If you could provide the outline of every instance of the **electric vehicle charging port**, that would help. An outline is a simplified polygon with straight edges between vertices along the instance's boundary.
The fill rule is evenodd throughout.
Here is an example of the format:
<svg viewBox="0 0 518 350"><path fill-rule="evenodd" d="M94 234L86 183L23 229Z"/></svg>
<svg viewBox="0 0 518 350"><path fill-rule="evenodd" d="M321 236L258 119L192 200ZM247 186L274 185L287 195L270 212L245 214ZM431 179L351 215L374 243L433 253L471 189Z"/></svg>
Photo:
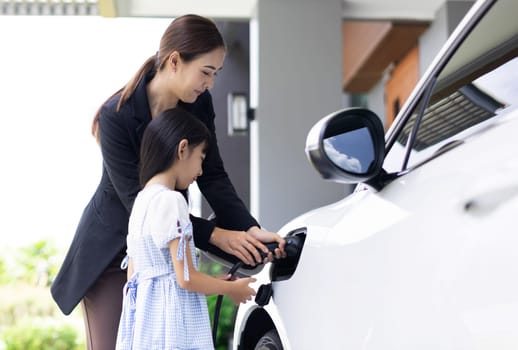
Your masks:
<svg viewBox="0 0 518 350"><path fill-rule="evenodd" d="M287 256L286 258L273 261L270 271L270 278L272 282L287 280L292 276L296 269L301 255L307 232L306 228L299 228L288 233L285 237L286 242L285 249Z"/></svg>

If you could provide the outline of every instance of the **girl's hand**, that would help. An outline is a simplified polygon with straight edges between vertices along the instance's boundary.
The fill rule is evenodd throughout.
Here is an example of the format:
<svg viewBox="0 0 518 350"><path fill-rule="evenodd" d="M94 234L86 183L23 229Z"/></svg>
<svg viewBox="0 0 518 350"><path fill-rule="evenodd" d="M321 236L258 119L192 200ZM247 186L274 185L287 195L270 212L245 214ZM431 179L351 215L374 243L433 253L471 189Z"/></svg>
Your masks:
<svg viewBox="0 0 518 350"><path fill-rule="evenodd" d="M257 281L255 278L247 277L249 278L239 278L233 281L232 282L232 286L227 296L236 304L245 303L253 298L256 294L255 290L248 285Z"/></svg>

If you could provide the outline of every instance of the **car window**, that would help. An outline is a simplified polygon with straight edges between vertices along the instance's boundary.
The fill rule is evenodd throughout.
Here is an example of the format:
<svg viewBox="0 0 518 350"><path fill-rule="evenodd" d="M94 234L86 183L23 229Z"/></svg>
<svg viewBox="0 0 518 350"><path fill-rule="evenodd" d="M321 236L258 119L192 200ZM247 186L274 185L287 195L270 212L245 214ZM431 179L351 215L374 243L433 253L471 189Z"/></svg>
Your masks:
<svg viewBox="0 0 518 350"><path fill-rule="evenodd" d="M499 2L488 12L462 44L430 86L432 92L427 96L425 92L401 128L394 142L389 148L384 164L384 169L388 172L396 172L417 166L437 156L443 151L459 144L467 137L484 128L509 110L516 109L518 105L518 22L510 17L509 13L518 13L518 3L514 0L504 0Z"/></svg>

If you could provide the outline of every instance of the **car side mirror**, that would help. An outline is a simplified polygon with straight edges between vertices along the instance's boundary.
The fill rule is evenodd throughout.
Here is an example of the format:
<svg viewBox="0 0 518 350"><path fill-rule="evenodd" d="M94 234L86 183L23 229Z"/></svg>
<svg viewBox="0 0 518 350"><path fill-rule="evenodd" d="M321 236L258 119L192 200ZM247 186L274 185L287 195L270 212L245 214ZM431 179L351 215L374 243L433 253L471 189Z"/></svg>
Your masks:
<svg viewBox="0 0 518 350"><path fill-rule="evenodd" d="M356 183L368 180L377 175L381 170L385 152L384 129L378 116L370 110L361 108L350 108L335 112L323 118L312 127L306 139L306 154L310 162L324 179L344 183Z"/></svg>

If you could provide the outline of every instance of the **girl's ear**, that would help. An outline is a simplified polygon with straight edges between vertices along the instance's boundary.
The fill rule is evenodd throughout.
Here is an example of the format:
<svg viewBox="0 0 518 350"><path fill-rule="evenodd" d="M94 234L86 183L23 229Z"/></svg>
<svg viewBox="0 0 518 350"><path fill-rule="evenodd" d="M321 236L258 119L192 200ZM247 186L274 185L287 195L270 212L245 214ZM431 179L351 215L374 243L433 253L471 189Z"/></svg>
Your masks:
<svg viewBox="0 0 518 350"><path fill-rule="evenodd" d="M187 158L189 148L188 150L188 148L189 144L187 139L183 139L179 142L178 147L178 159L183 159Z"/></svg>

